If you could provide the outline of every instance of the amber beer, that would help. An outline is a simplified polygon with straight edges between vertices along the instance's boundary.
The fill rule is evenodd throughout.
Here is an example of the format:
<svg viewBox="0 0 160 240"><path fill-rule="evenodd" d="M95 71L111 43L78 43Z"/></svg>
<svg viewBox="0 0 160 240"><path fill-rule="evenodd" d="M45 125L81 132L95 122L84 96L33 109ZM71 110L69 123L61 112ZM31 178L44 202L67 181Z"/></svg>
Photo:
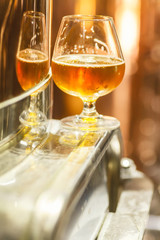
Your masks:
<svg viewBox="0 0 160 240"><path fill-rule="evenodd" d="M122 80L124 73L125 69L125 65L124 61L118 58L110 57L102 55L89 55L85 54L81 55L76 55L68 55L62 56L52 60L52 70L53 78L57 86L62 90L67 93L84 98L96 98L96 95L101 96L107 94L113 90L119 85Z"/></svg>
<svg viewBox="0 0 160 240"><path fill-rule="evenodd" d="M41 81L47 76L49 69L49 60L47 56L42 52L37 50L31 49L26 49L21 51L20 51L17 56L16 63L16 69L18 80L23 90L27 90L33 87Z"/></svg>

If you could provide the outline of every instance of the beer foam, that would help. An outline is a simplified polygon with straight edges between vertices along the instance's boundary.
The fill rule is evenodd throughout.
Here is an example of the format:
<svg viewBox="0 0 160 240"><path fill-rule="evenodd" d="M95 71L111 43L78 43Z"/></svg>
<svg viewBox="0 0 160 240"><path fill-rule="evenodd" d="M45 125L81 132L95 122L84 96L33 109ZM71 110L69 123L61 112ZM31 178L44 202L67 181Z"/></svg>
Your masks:
<svg viewBox="0 0 160 240"><path fill-rule="evenodd" d="M80 67L80 66L87 67L95 67L112 66L124 64L124 60L117 58L113 56L100 55L88 54L69 54L71 55L66 55L55 58L57 59L52 59L53 62L63 65L75 66Z"/></svg>
<svg viewBox="0 0 160 240"><path fill-rule="evenodd" d="M30 62L40 62L47 61L48 59L47 55L44 53L38 50L32 49L25 49L21 51L17 54L17 58L21 60L21 61Z"/></svg>

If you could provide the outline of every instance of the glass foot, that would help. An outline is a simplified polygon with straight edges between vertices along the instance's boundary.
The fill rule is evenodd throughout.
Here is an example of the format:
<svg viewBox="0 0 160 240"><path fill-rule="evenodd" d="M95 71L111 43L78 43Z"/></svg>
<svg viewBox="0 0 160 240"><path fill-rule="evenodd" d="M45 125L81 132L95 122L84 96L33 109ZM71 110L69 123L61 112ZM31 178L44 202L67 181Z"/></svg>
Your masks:
<svg viewBox="0 0 160 240"><path fill-rule="evenodd" d="M22 125L26 127L29 127L30 129L28 136L29 139L33 141L34 140L40 139L46 134L47 128L48 123L47 118L44 114L40 111L33 112L28 110L24 110L19 117L19 119Z"/></svg>
<svg viewBox="0 0 160 240"><path fill-rule="evenodd" d="M74 116L70 116L62 119L61 122L63 128L74 130L87 131L98 131L113 130L120 127L120 121L113 117L100 115L96 117L81 117L81 115L76 115Z"/></svg>
<svg viewBox="0 0 160 240"><path fill-rule="evenodd" d="M33 112L28 110L28 111L26 110L22 112L19 118L20 122L24 125L30 127L35 126L46 125L47 119L47 117L40 111Z"/></svg>

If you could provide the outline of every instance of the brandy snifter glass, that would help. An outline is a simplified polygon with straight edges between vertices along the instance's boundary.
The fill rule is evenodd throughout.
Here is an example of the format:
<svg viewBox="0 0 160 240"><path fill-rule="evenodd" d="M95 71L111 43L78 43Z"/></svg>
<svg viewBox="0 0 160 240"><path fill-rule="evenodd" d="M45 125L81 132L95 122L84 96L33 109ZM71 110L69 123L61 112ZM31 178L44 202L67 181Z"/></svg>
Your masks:
<svg viewBox="0 0 160 240"><path fill-rule="evenodd" d="M38 84L46 79L49 73L49 65L48 46L48 42L46 33L45 16L42 12L28 11L23 14L20 35L19 39L19 43L16 58L16 71L18 80L20 84L24 91L28 90L35 87ZM19 118L21 123L26 126L33 127L37 130L40 129L40 126L45 126L47 118L44 113L39 110L37 106L37 95L41 89L32 92L30 99L30 105L28 109L22 112Z"/></svg>
<svg viewBox="0 0 160 240"><path fill-rule="evenodd" d="M69 15L71 16L63 16L53 51L52 62L52 74L55 84L63 91L71 95L79 97L82 99L84 106L82 113L80 115L65 117L67 118L62 119L62 125L67 128L70 128L95 131L103 129L113 129L119 127L120 123L116 118L100 115L96 110L95 103L98 98L111 92L120 84L123 78L125 70L125 63L124 59L112 17L102 16Z"/></svg>

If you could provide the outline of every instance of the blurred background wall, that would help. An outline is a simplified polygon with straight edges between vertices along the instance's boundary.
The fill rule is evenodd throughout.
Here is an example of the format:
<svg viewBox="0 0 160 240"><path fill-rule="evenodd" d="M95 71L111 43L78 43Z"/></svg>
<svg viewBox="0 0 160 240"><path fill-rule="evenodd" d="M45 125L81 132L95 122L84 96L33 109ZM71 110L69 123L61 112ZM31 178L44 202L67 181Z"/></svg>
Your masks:
<svg viewBox="0 0 160 240"><path fill-rule="evenodd" d="M137 167L149 175L156 183L160 183L160 98L160 10L160 0L84 0L53 0L53 5L52 48L53 48L55 39L61 19L64 15L75 14L93 14L108 15L113 16L126 62L126 70L124 79L120 86L112 93L107 96L101 97L97 102L97 109L101 114L114 116L120 120L124 144L124 155L133 159L136 163ZM54 102L53 117L59 119L69 115L78 114L82 111L82 103L80 99L68 95L62 92L55 86L54 89Z"/></svg>

